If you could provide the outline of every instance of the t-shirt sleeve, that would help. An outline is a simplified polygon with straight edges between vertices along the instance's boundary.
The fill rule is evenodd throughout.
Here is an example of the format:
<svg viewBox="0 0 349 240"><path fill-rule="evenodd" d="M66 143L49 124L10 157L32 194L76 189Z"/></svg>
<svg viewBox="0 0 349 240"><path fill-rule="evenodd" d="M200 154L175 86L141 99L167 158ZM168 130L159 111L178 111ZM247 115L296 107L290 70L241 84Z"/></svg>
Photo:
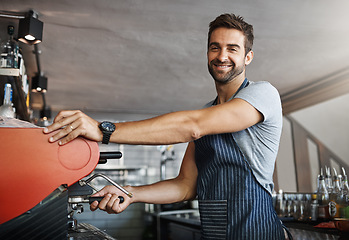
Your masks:
<svg viewBox="0 0 349 240"><path fill-rule="evenodd" d="M239 98L244 100L251 104L255 108L263 115L264 121L268 121L272 120L275 116L279 117L282 112L280 96L276 88L268 82L250 82L250 84L239 92L234 98Z"/></svg>

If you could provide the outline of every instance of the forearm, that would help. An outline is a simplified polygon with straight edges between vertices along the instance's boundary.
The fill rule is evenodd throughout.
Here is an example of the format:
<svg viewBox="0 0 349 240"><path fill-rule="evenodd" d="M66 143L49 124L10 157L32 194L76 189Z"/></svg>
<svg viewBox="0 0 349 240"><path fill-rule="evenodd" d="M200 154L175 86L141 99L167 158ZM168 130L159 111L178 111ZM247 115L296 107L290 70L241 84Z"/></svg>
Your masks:
<svg viewBox="0 0 349 240"><path fill-rule="evenodd" d="M91 210L95 210L98 208L109 213L119 213L125 210L130 204L138 202L158 204L174 203L186 200L194 199L196 196L197 172L195 161L195 146L193 142L189 143L185 154L182 163L179 175L175 178L159 182L150 185L131 187L133 186L125 186L125 189L133 194L132 198L127 197L124 193L114 186L108 185L94 195L104 197L98 205L97 201L91 204ZM125 200L124 203L120 204L119 196L124 196Z"/></svg>
<svg viewBox="0 0 349 240"><path fill-rule="evenodd" d="M132 122L124 122L116 124L116 131L112 135L110 140L111 142L127 144L156 145L171 144L187 142L194 140L197 127L196 122L191 116L193 115L193 111L181 111L179 112L175 112L163 115L153 118L145 120Z"/></svg>
<svg viewBox="0 0 349 240"><path fill-rule="evenodd" d="M165 204L183 201L193 199L196 197L196 187L192 186L182 183L176 178L174 179L166 180L149 185L132 187L130 187L127 189L133 193L133 197L132 201L133 203L138 202L158 204Z"/></svg>

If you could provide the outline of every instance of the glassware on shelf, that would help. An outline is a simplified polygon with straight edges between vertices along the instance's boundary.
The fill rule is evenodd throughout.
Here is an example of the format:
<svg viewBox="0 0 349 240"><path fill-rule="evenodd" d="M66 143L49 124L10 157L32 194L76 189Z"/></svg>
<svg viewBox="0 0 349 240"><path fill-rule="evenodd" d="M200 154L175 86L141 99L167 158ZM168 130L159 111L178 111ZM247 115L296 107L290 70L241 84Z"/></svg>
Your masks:
<svg viewBox="0 0 349 240"><path fill-rule="evenodd" d="M319 176L318 175L319 181L319 185L317 191L317 198L319 206L318 209L318 218L322 220L328 219L329 217L329 205L328 207L329 199L329 193L325 183L325 179L322 172L322 168L321 171L321 172Z"/></svg>
<svg viewBox="0 0 349 240"><path fill-rule="evenodd" d="M330 196L329 209L329 214L331 218L338 217L340 216L339 211L340 213L340 208L342 207L341 200L341 188L339 178L337 174L337 172L335 168L333 168L333 185L332 192L328 195Z"/></svg>
<svg viewBox="0 0 349 240"><path fill-rule="evenodd" d="M1 46L1 50L0 67L3 68L19 68L19 57L18 59L19 53L19 46L17 42L15 41L13 36L14 32L14 26L10 25L9 24L8 29L9 39Z"/></svg>
<svg viewBox="0 0 349 240"><path fill-rule="evenodd" d="M333 185L333 180L331 175L331 171L330 167L325 166L325 176L324 181L325 179L325 185L328 192L330 194L332 193Z"/></svg>
<svg viewBox="0 0 349 240"><path fill-rule="evenodd" d="M342 166L343 179L341 187L340 201L341 207L339 211L341 212L339 213L341 218L349 218L349 202L348 200L349 194L348 177L347 177L345 169Z"/></svg>
<svg viewBox="0 0 349 240"><path fill-rule="evenodd" d="M0 116L3 117L7 117L14 118L15 116L15 112L13 108L12 99L12 91L11 84L7 83L6 85L5 83L4 94L4 99L3 104L4 105L0 106Z"/></svg>

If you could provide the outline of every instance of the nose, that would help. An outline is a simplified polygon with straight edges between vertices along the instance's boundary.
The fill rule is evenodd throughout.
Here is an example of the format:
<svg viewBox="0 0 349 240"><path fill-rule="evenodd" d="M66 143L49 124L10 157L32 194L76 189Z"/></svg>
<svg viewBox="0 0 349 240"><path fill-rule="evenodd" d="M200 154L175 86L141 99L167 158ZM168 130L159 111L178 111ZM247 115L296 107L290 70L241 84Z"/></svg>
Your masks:
<svg viewBox="0 0 349 240"><path fill-rule="evenodd" d="M224 62L228 60L228 54L226 50L225 49L221 49L217 57L217 59L221 61L222 62Z"/></svg>

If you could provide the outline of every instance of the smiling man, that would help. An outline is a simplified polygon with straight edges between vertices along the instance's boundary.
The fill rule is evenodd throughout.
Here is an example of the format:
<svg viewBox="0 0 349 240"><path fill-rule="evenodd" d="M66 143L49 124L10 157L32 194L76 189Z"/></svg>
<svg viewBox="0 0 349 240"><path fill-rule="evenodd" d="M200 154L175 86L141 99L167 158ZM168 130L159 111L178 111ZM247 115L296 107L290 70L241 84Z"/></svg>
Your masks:
<svg viewBox="0 0 349 240"><path fill-rule="evenodd" d="M253 52L249 51L245 53L244 48L245 37L244 37L243 33L238 30L234 30L225 28L217 28L210 37L212 41L209 40L208 53L208 68L210 73L216 82L220 83L225 84L229 82L233 79L244 77L245 66L249 64L252 60L253 56ZM236 39L236 43L230 43L231 39ZM248 55L245 60L244 54Z"/></svg>
<svg viewBox="0 0 349 240"><path fill-rule="evenodd" d="M143 186L124 186L127 190L133 193L134 197L130 198L113 186L107 186L95 195L104 197L100 203L96 202L91 204L91 210L101 209L109 213L119 213L125 210L129 204L137 202L160 204L171 203L198 198L203 239L285 239L283 227L273 208L271 194L273 187L272 177L282 128L282 112L280 98L277 90L267 82L256 82L248 81L245 75L245 67L253 60L253 27L244 21L242 17L231 14L223 14L210 23L207 54L209 71L215 81L217 97L202 109L198 110L175 112L140 121L118 123L98 122L79 111L62 111L56 117L53 124L43 131L47 133L59 130L49 141L65 144L77 137L82 136L97 141L131 144L170 144L189 142L182 163L179 175L175 178ZM126 199L121 205L118 197L121 195Z"/></svg>

